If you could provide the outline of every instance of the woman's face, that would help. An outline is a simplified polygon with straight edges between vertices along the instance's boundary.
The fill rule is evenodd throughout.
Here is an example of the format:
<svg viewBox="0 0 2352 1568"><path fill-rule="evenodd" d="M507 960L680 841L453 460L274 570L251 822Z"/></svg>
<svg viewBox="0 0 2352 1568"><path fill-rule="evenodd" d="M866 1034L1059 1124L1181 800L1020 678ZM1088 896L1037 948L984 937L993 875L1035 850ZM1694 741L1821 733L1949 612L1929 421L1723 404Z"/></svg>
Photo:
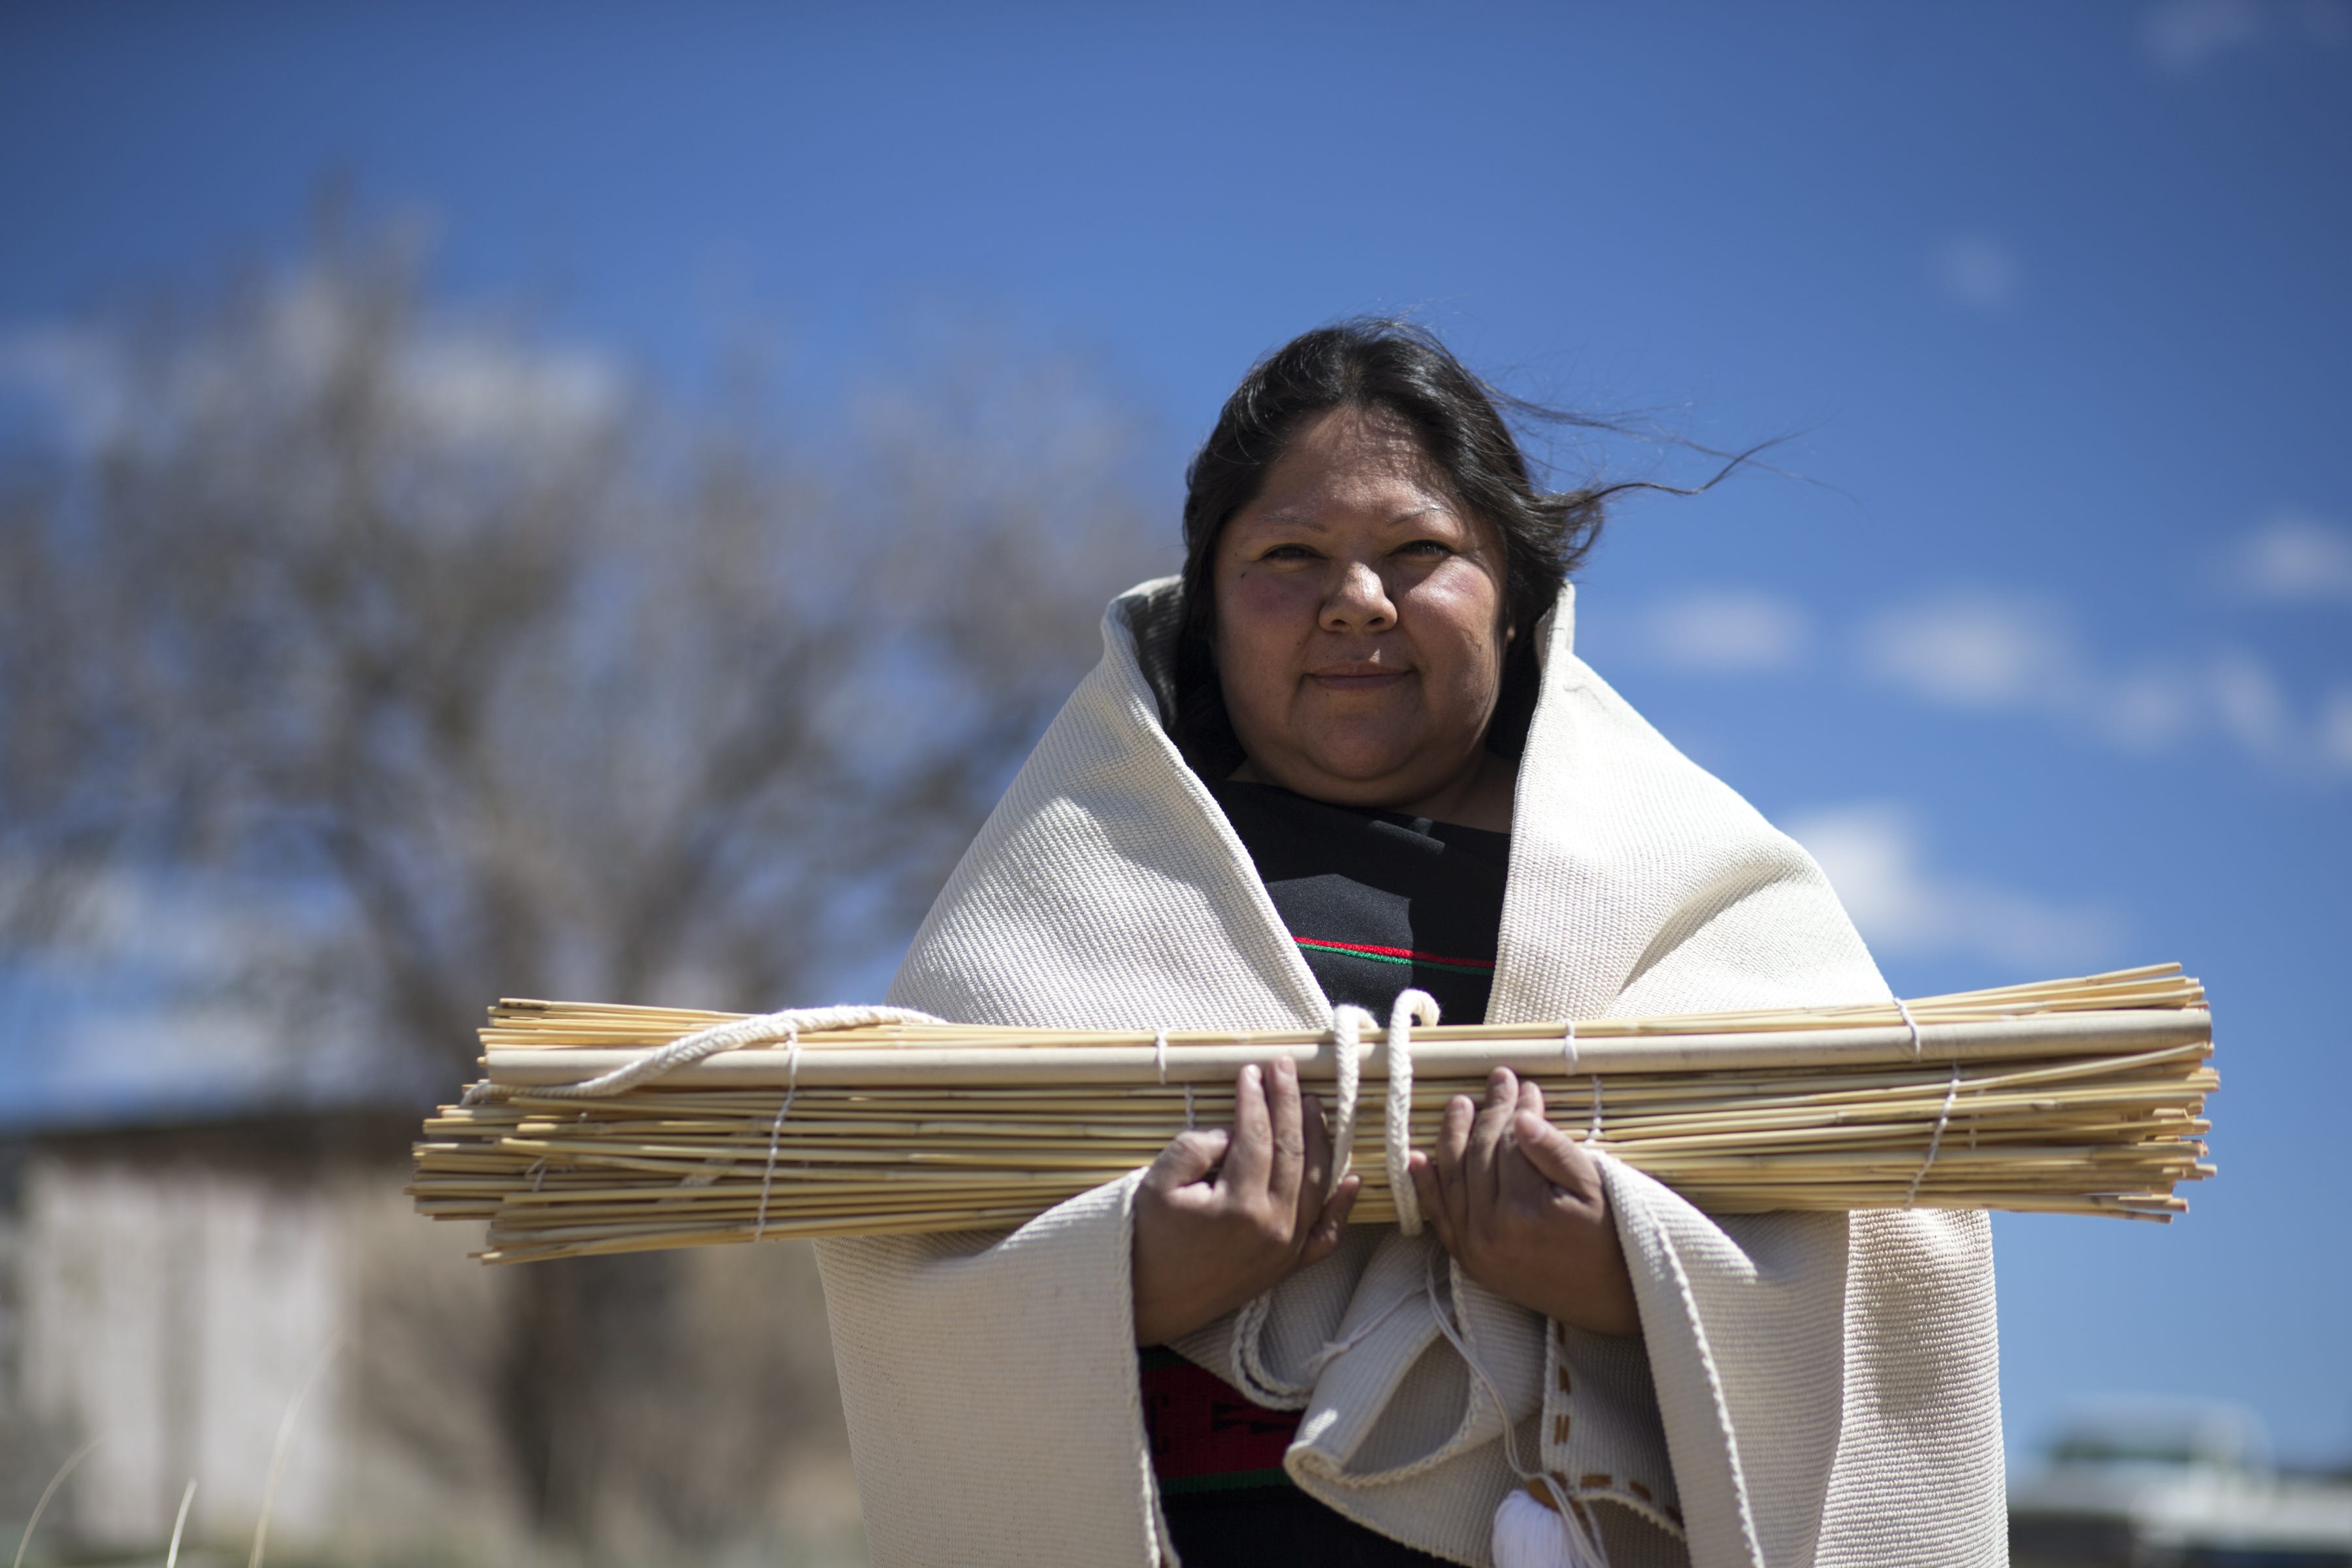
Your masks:
<svg viewBox="0 0 2352 1568"><path fill-rule="evenodd" d="M1227 521L1214 555L1215 650L1230 718L1250 762L1239 776L1258 778L1326 802L1394 808L1458 805L1490 770L1483 743L1511 632L1505 623L1505 563L1497 532L1452 495L1403 422L1383 412L1339 408L1301 428L1254 500Z"/></svg>

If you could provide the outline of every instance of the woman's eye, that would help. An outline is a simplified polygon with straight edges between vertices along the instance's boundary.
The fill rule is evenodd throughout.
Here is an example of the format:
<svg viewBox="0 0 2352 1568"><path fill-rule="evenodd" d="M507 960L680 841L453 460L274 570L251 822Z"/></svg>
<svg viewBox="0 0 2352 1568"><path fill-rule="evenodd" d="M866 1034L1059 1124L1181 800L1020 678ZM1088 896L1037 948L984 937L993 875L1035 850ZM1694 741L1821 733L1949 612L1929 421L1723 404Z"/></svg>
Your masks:
<svg viewBox="0 0 2352 1568"><path fill-rule="evenodd" d="M1314 552L1302 545L1291 543L1276 545L1265 552L1262 559L1270 560L1307 560L1314 558Z"/></svg>
<svg viewBox="0 0 2352 1568"><path fill-rule="evenodd" d="M1424 539L1412 542L1402 547L1399 552L1433 559L1449 555L1454 552L1451 547L1443 542L1432 539Z"/></svg>

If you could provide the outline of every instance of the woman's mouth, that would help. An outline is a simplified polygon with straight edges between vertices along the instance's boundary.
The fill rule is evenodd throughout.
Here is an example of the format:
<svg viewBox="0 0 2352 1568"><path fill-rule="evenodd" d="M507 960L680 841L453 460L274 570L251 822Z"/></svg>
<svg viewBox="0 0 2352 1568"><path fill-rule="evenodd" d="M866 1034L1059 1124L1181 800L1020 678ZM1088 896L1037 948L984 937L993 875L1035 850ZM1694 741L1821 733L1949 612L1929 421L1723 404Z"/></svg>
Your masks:
<svg viewBox="0 0 2352 1568"><path fill-rule="evenodd" d="M1378 689L1407 679L1412 672L1366 661L1349 661L1331 664L1307 672L1307 679L1328 691L1359 691Z"/></svg>

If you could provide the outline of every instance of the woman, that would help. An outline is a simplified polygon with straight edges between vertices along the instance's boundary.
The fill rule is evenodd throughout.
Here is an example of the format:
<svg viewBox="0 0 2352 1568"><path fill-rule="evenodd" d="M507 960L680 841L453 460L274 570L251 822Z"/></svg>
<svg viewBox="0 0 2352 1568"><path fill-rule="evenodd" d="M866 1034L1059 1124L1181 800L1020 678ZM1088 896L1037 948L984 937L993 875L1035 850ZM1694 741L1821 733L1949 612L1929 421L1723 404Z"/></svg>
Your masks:
<svg viewBox="0 0 2352 1568"><path fill-rule="evenodd" d="M1236 1126L1179 1136L1149 1171L1064 1205L1014 1234L826 1244L821 1257L875 1562L1039 1563L1487 1562L1497 1507L1538 1468L1590 1542L1618 1563L1997 1562L2004 1557L1989 1247L1979 1215L1709 1216L1547 1123L1538 1089L1496 1073L1481 1106L1457 1100L1412 1174L1435 1236L1345 1224L1356 1184L1329 1183L1319 1109L1279 1062L1238 1079ZM1662 741L1573 656L1566 574L1599 524L1599 496L1541 496L1485 389L1425 334L1377 321L1306 334L1251 371L1190 471L1184 577L1123 595L1105 620L1106 657L1045 736L919 931L891 1000L970 1021L1086 1026L1324 1027L1336 1003L1386 1005L1404 983L1436 993L1453 1019L1527 1020L1883 999L1885 988L1811 859Z"/></svg>

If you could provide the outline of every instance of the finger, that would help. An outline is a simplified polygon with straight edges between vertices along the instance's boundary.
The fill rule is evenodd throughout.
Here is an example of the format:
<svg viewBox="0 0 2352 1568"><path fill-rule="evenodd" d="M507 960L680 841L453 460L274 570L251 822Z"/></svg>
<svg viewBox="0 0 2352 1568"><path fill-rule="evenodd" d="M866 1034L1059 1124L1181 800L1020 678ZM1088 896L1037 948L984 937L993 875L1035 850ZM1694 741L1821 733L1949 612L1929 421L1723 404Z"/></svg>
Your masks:
<svg viewBox="0 0 2352 1568"><path fill-rule="evenodd" d="M1252 1194L1265 1191L1272 1161L1273 1132L1261 1068L1250 1063L1236 1073L1234 1124L1219 1185L1231 1192Z"/></svg>
<svg viewBox="0 0 2352 1568"><path fill-rule="evenodd" d="M1224 1129L1190 1130L1179 1133L1163 1147L1147 1171L1145 1184L1165 1193L1200 1182L1212 1173L1225 1157L1230 1139Z"/></svg>
<svg viewBox="0 0 2352 1568"><path fill-rule="evenodd" d="M1298 1234L1307 1234L1328 1201L1331 1201L1331 1135L1322 1122L1322 1096L1298 1096L1298 1121L1306 1146L1306 1162L1298 1172Z"/></svg>
<svg viewBox="0 0 2352 1568"><path fill-rule="evenodd" d="M1471 1212L1475 1214L1490 1205L1500 1196L1500 1173L1497 1158L1517 1110L1518 1080L1509 1068L1498 1067L1490 1074L1485 1105L1478 1109L1465 1144L1462 1170Z"/></svg>
<svg viewBox="0 0 2352 1568"><path fill-rule="evenodd" d="M1449 1100L1441 1123L1433 1165L1441 1191L1441 1205L1457 1238L1465 1232L1467 1218L1467 1197L1463 1165L1468 1137L1475 1121L1475 1107L1466 1095L1455 1095Z"/></svg>
<svg viewBox="0 0 2352 1568"><path fill-rule="evenodd" d="M1420 1202L1421 1212L1435 1231L1441 1245L1450 1253L1454 1247L1453 1223L1434 1165L1426 1154L1415 1150L1408 1155L1408 1173Z"/></svg>
<svg viewBox="0 0 2352 1568"><path fill-rule="evenodd" d="M1602 1190L1600 1171L1595 1161L1578 1141L1571 1139L1540 1117L1521 1113L1514 1129L1516 1138L1531 1171L1551 1184L1582 1195L1592 1195Z"/></svg>
<svg viewBox="0 0 2352 1568"><path fill-rule="evenodd" d="M1523 1146L1523 1129L1549 1130L1544 1117L1541 1088L1530 1079L1518 1083L1510 1125L1497 1152L1498 1194L1507 1205L1530 1209L1548 1202L1555 1191L1552 1182L1528 1159Z"/></svg>
<svg viewBox="0 0 2352 1568"><path fill-rule="evenodd" d="M1281 1213L1298 1206L1304 1184L1307 1148L1302 1101L1297 1066L1288 1057L1276 1057L1265 1075L1272 1137L1272 1157L1267 1193Z"/></svg>
<svg viewBox="0 0 2352 1568"><path fill-rule="evenodd" d="M1342 1179L1328 1202L1324 1203L1307 1235L1307 1243L1299 1259L1302 1267L1320 1260L1334 1252L1343 1238L1349 1215L1361 1189L1361 1177L1351 1174Z"/></svg>

